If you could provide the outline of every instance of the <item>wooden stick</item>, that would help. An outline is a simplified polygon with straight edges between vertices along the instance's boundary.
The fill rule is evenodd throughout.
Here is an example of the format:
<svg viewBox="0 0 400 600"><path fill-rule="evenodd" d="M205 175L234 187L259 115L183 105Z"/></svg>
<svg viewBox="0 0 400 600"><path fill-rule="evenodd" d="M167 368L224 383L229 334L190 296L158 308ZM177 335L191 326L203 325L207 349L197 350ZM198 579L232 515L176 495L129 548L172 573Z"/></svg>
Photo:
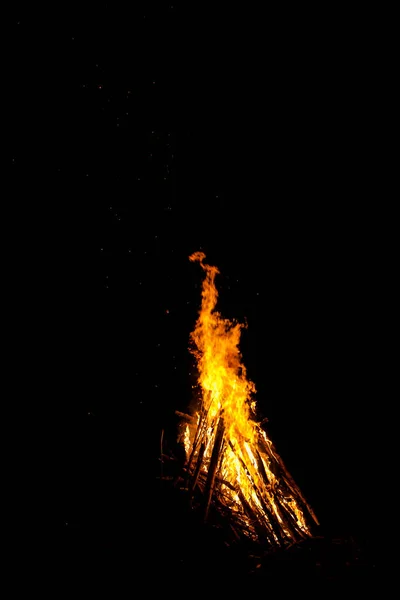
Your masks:
<svg viewBox="0 0 400 600"><path fill-rule="evenodd" d="M189 487L191 501L192 501L192 497L195 487L197 483L200 471L202 464L205 448L205 446L204 442L202 442L200 448L195 469L190 486Z"/></svg>
<svg viewBox="0 0 400 600"><path fill-rule="evenodd" d="M195 418L192 416L177 410L174 413L182 419L190 423L195 423Z"/></svg>
<svg viewBox="0 0 400 600"><path fill-rule="evenodd" d="M216 434L211 458L208 473L205 489L205 499L204 520L207 520L211 499L215 482L216 471L220 456L220 452L223 441L224 429L224 421L222 415L219 420Z"/></svg>

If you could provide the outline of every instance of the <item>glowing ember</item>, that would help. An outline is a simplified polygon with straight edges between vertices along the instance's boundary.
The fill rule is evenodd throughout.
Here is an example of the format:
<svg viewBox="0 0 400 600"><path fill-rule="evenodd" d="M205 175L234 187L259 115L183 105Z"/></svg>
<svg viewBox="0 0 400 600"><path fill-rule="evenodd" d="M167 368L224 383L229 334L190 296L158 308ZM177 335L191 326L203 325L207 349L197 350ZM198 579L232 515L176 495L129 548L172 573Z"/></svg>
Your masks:
<svg viewBox="0 0 400 600"><path fill-rule="evenodd" d="M201 393L198 405L192 415L182 420L180 439L186 450L186 471L188 479L188 487L194 496L196 492L201 494L204 515L207 519L212 505L234 522L236 530L255 540L265 540L272 545L281 546L311 535L310 521L318 522L286 468L256 416L255 385L247 379L239 347L242 325L225 319L215 310L218 296L215 281L218 269L205 263L205 253L197 252L189 257L191 261L198 261L205 273L202 290L202 302L195 328L191 335L191 351L196 358L199 376L198 381Z"/></svg>

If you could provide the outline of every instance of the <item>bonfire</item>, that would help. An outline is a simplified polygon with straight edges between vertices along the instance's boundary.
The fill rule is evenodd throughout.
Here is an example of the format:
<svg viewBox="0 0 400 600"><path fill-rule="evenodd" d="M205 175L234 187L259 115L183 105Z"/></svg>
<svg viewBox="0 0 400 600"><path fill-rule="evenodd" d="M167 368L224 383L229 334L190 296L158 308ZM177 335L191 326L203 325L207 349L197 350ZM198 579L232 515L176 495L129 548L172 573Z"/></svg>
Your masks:
<svg viewBox="0 0 400 600"><path fill-rule="evenodd" d="M236 536L265 544L272 549L283 548L313 536L315 526L319 524L317 518L285 466L265 428L266 419L257 419L256 390L254 383L248 379L240 350L241 331L246 325L223 318L216 309L218 296L215 280L220 271L216 267L206 264L204 252L196 252L189 257L191 261L199 263L205 274L202 287L202 301L195 327L190 336L190 351L196 359L198 375L198 393L186 413L179 412L178 442L184 447L185 460L182 466L181 485L187 494L191 504L207 521L217 515L229 523L229 528Z"/></svg>

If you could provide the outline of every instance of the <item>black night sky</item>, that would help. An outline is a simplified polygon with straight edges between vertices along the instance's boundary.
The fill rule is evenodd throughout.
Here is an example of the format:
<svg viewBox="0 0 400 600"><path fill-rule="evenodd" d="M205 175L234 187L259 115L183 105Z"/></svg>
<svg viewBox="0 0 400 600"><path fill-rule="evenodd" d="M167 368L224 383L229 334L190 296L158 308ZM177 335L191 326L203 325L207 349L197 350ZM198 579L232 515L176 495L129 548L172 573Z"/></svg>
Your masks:
<svg viewBox="0 0 400 600"><path fill-rule="evenodd" d="M239 7L230 13L185 9L172 2L137 2L127 5L99 2L91 8L65 6L65 11L17 9L7 25L10 44L9 144L10 204L15 223L23 221L12 250L23 265L16 276L24 291L17 301L25 329L29 379L44 407L45 458L53 491L44 508L50 527L56 564L68 574L89 567L97 584L108 565L117 565L123 578L144 570L151 579L167 553L174 574L173 556L182 554L178 539L165 538L160 522L171 508L159 499L160 431L174 444L176 420L174 411L188 408L197 374L188 346L201 300L202 269L187 258L193 251L204 250L208 263L218 267L219 310L225 317L248 323L240 345L248 376L256 385L259 414L268 418L269 432L288 469L315 510L327 535L354 537L371 552L379 537L370 494L371 478L371 410L381 385L382 371L377 350L378 324L374 315L382 273L376 248L381 237L373 206L366 201L379 188L379 174L371 166L372 130L366 127L369 53L349 16L344 22L321 14L317 26L309 15L271 14L258 18Z"/></svg>

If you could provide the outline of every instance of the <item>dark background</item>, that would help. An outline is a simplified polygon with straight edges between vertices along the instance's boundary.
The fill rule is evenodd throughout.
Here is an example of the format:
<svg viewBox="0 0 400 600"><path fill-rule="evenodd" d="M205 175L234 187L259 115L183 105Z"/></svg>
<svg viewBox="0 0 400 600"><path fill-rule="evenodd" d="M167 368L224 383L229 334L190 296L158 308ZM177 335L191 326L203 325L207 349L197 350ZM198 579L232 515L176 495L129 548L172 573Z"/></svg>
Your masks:
<svg viewBox="0 0 400 600"><path fill-rule="evenodd" d="M375 512L380 408L386 368L381 341L384 319L385 256L391 241L385 234L379 198L383 175L376 149L378 126L372 110L377 87L374 39L359 15L264 14L184 9L174 3L137 2L131 7L102 2L91 8L67 4L63 9L17 10L8 20L7 107L4 118L8 161L6 233L12 231L9 254L20 266L11 272L10 289L21 332L12 343L27 361L23 384L32 396L28 414L43 415L36 439L47 474L43 480L34 474L30 488L35 498L50 486L39 515L32 509L34 524L49 523L59 562L128 553L137 540L148 540L146 555L151 563L160 543L152 518L159 509L158 488L160 437L175 441L175 410L188 408L197 374L188 346L200 304L203 272L187 258L193 251L204 250L208 263L218 267L219 310L224 317L248 323L240 345L248 376L256 384L259 415L269 418L269 432L284 461L320 519L324 532L355 536L370 549L379 546L380 528Z"/></svg>

